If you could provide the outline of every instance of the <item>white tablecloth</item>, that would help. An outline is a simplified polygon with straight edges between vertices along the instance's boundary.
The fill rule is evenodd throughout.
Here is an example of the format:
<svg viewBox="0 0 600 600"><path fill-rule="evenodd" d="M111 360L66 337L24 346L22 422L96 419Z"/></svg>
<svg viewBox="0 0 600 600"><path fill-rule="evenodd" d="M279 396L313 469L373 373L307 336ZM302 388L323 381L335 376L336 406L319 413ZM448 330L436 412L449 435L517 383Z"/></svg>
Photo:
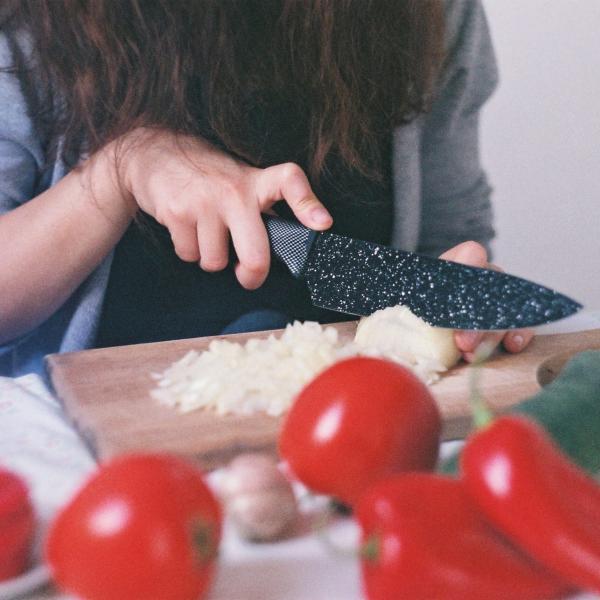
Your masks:
<svg viewBox="0 0 600 600"><path fill-rule="evenodd" d="M43 527L95 467L92 457L65 418L60 406L36 376L26 376L18 379L0 378L0 463L20 473L28 482ZM332 554L311 532L309 524L300 525L295 535L281 542L261 545L242 542L226 522L218 574L210 598L216 600L357 600L361 598L357 560ZM539 329L539 333L567 332L600 327L600 312L587 312ZM342 545L351 546L357 534L354 524L348 519L342 519L331 526L331 535ZM448 453L454 445L445 443L442 453ZM578 600L597 598L590 595L579 595ZM36 597L34 592L28 592L27 599Z"/></svg>

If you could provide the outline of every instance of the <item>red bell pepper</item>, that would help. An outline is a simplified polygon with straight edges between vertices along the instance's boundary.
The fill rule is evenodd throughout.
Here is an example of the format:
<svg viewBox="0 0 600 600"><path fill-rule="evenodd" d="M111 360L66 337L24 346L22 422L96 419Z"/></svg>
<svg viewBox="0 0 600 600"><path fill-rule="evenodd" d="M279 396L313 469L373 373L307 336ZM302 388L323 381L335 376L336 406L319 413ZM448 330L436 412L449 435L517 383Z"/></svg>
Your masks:
<svg viewBox="0 0 600 600"><path fill-rule="evenodd" d="M366 596L370 600L527 600L556 598L567 592L568 585L507 542L484 519L469 498L461 481L426 473L409 473L388 478L373 486L363 495L356 508L356 516L362 530L361 543L361 567Z"/></svg>
<svg viewBox="0 0 600 600"><path fill-rule="evenodd" d="M600 486L565 457L542 428L534 422L523 417L507 416L498 419L472 436L464 448L461 463L465 486L472 499L489 519L518 545L546 566L581 588L600 591Z"/></svg>
<svg viewBox="0 0 600 600"><path fill-rule="evenodd" d="M0 581L18 576L26 569L29 558L35 530L35 522L34 511L30 501L27 487L21 478L10 471L0 468Z"/></svg>

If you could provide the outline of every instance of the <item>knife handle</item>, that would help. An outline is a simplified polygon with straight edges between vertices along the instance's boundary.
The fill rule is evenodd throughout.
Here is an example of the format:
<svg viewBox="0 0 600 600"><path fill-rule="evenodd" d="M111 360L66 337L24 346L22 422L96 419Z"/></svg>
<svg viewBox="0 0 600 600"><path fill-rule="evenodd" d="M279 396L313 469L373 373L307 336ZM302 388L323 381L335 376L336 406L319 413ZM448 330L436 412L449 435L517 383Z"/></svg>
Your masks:
<svg viewBox="0 0 600 600"><path fill-rule="evenodd" d="M277 257L287 266L293 276L297 278L302 276L307 260L310 249L318 234L318 232L312 230L298 223L267 215L262 215L267 231L272 252Z"/></svg>

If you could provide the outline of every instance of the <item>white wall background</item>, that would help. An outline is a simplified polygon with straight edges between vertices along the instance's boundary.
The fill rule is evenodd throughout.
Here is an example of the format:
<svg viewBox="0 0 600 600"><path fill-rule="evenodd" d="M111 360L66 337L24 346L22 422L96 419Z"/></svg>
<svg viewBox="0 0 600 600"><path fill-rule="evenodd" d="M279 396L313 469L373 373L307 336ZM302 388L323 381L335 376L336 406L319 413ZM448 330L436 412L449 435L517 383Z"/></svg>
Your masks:
<svg viewBox="0 0 600 600"><path fill-rule="evenodd" d="M524 276L567 293L590 308L600 309L600 0L484 0L499 62L501 81L499 89L484 110L482 130L482 158L495 190L494 200L498 238L494 245L496 262L512 273Z"/></svg>

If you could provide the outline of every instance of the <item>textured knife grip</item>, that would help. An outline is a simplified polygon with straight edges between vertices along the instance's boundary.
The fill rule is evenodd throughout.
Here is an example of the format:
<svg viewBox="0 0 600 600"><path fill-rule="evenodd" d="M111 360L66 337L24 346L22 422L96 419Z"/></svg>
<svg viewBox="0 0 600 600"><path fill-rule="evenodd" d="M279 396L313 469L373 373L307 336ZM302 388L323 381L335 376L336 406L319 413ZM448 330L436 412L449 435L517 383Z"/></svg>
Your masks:
<svg viewBox="0 0 600 600"><path fill-rule="evenodd" d="M301 277L308 257L308 253L318 233L300 224L275 217L263 215L272 251L288 268L294 277Z"/></svg>

